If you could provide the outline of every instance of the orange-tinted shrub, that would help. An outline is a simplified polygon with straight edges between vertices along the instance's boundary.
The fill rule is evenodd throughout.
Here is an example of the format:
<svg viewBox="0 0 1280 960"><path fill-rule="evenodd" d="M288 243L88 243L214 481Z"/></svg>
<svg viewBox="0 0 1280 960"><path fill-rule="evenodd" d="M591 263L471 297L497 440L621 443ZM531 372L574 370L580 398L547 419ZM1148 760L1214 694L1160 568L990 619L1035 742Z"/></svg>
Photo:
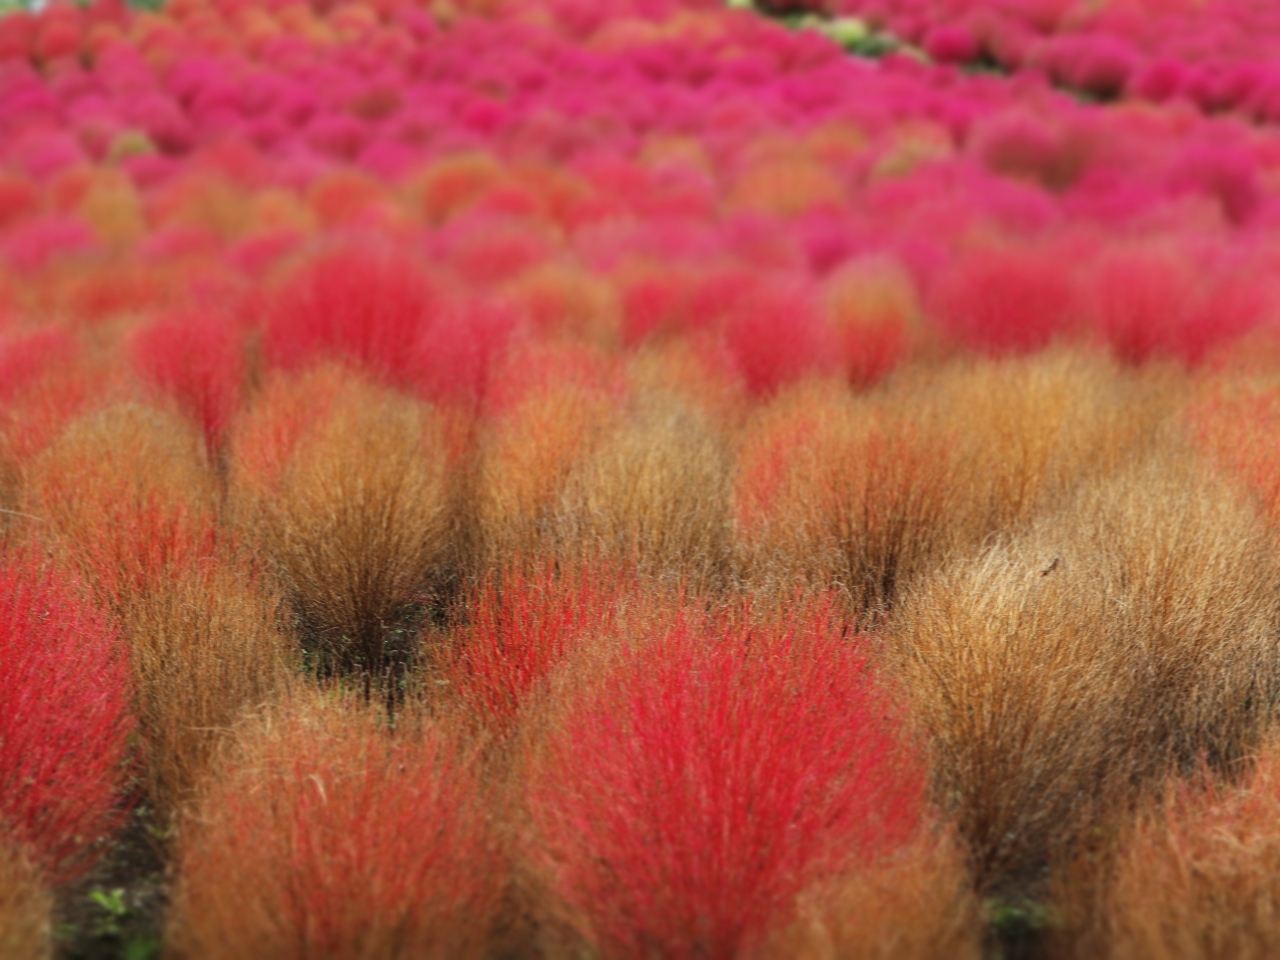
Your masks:
<svg viewBox="0 0 1280 960"><path fill-rule="evenodd" d="M758 413L742 435L734 496L735 547L738 572L747 591L785 603L798 587L834 588L844 595L854 615L884 612L901 589L939 563L952 546L957 477L954 444L947 435L878 403L854 397L841 385L823 382L785 394Z"/></svg>
<svg viewBox="0 0 1280 960"><path fill-rule="evenodd" d="M1066 893L1075 895L1061 939L1075 956L1161 960L1198 960L1219 957L1268 957L1280 950L1280 882L1280 840L1276 826L1280 819L1280 770L1274 741L1262 750L1252 771L1238 787L1186 782L1172 784L1164 802L1152 804L1110 840L1110 847L1092 859L1075 865L1077 876L1067 878Z"/></svg>
<svg viewBox="0 0 1280 960"><path fill-rule="evenodd" d="M216 480L208 462L202 438L186 420L175 414L134 403L122 403L76 419L32 464L25 478L22 512L38 520L24 520L62 554L65 561L82 572L95 597L126 623L137 602L171 578L197 569L213 555L218 541Z"/></svg>
<svg viewBox="0 0 1280 960"><path fill-rule="evenodd" d="M669 398L638 398L634 409L608 432L570 472L552 518L559 557L589 559L598 556L633 565L641 572L695 585L722 583L728 573L730 549L730 466L728 444L696 410Z"/></svg>
<svg viewBox="0 0 1280 960"><path fill-rule="evenodd" d="M950 832L939 835L925 831L918 839L872 865L853 870L831 882L818 885L802 897L799 921L765 952L769 957L817 960L840 957L894 960L898 958L976 960L985 955L981 902L974 892L962 849Z"/></svg>
<svg viewBox="0 0 1280 960"><path fill-rule="evenodd" d="M480 426L478 471L469 505L476 526L477 560L483 568L496 564L508 565L514 558L547 555L554 545L553 520L575 465L590 452L618 414L621 384L610 361L593 351L568 347L547 347L513 355L497 370Z"/></svg>
<svg viewBox="0 0 1280 960"><path fill-rule="evenodd" d="M232 435L231 506L245 541L259 544L296 616L304 644L322 673L353 670L374 679L401 668L413 652L413 622L423 607L437 599L455 558L450 484L452 444L444 418L428 406L336 367L321 367L302 374L281 376L269 383Z"/></svg>
<svg viewBox="0 0 1280 960"><path fill-rule="evenodd" d="M394 731L380 711L333 695L315 695L242 726L221 777L208 781L196 812L182 832L167 941L174 956L247 960L254 958L459 958L484 956L506 876L488 829L474 757L443 728L405 707L398 711Z"/></svg>
<svg viewBox="0 0 1280 960"><path fill-rule="evenodd" d="M126 633L139 686L136 702L143 749L143 779L149 801L163 823L190 800L202 778L211 772L218 747L243 714L273 701L289 689L297 658L293 639L283 632L278 599L268 594L250 568L231 559L219 558L198 570L183 573L141 597L129 616Z"/></svg>

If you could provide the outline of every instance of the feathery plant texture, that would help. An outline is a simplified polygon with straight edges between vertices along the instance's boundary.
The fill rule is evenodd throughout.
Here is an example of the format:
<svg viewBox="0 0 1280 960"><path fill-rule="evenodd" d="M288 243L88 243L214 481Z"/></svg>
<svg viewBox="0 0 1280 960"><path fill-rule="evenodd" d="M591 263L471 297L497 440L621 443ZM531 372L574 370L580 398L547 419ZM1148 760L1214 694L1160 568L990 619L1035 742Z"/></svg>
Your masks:
<svg viewBox="0 0 1280 960"><path fill-rule="evenodd" d="M629 585L621 571L602 562L580 564L561 571L550 561L533 561L490 574L464 594L458 624L437 655L439 672L463 708L496 731L510 732L516 727L517 717L527 700L546 690L551 673L585 642L608 637ZM637 592L633 580L629 592Z"/></svg>
<svg viewBox="0 0 1280 960"><path fill-rule="evenodd" d="M206 780L194 815L184 827L176 857L176 880L166 939L175 956L209 958L440 958L483 956L505 881L503 860L490 834L474 753L447 728L402 704L393 730L381 709L344 694L302 694L240 726L225 758L222 776Z"/></svg>
<svg viewBox="0 0 1280 960"><path fill-rule="evenodd" d="M478 471L468 505L476 537L476 564L481 569L519 557L547 556L555 549L554 519L575 465L591 451L618 416L622 386L612 363L595 351L579 347L545 348L514 353L499 371L495 390L490 393L480 426L478 444Z"/></svg>
<svg viewBox="0 0 1280 960"><path fill-rule="evenodd" d="M389 385L407 387L413 383L415 350L425 328L439 309L440 297L421 269L410 259L385 252L338 249L320 258L291 277L269 308L263 346L268 364L290 371L324 361L348 364Z"/></svg>
<svg viewBox="0 0 1280 960"><path fill-rule="evenodd" d="M1046 514L1022 534L1005 538L920 584L905 600L891 630L890 668L910 693L914 717L931 739L935 795L956 817L981 889L997 890L1032 879L1054 853L1068 850L1084 831L1158 786L1168 774L1205 762L1224 775L1233 775L1260 737L1276 685L1277 564L1274 545L1251 506L1201 468L1186 450L1174 446L1084 488L1068 509Z"/></svg>
<svg viewBox="0 0 1280 960"><path fill-rule="evenodd" d="M102 851L99 841L110 835L124 817L124 792L134 721L130 708L133 686L128 658L114 631L67 580L65 573L44 566L32 555L9 554L0 559L0 663L5 682L0 685L0 827L6 840L25 850L45 881L56 884L74 879L90 868Z"/></svg>
<svg viewBox="0 0 1280 960"><path fill-rule="evenodd" d="M241 331L227 318L218 313L193 312L166 316L136 332L131 341L132 364L139 376L162 395L170 398L200 429L211 458L220 451L233 418L243 403L248 371Z"/></svg>
<svg viewBox="0 0 1280 960"><path fill-rule="evenodd" d="M1280 773L1274 739L1260 749L1254 767L1238 786L1224 785L1207 776L1171 783L1164 799L1146 806L1125 826L1111 835L1109 847L1062 870L1061 896L1071 907L1060 941L1072 954L1114 958L1150 957L1156 960L1190 960L1213 957L1266 957L1280 948L1280 922L1277 918L1280 889L1276 881L1280 847L1275 824L1280 807Z"/></svg>
<svg viewBox="0 0 1280 960"><path fill-rule="evenodd" d="M67 564L81 571L96 600L109 608L121 624L127 623L135 604L173 577L195 570L214 554L219 539L217 482L198 431L177 414L131 402L112 405L76 419L31 465L24 482L23 511L27 527L47 540Z"/></svg>
<svg viewBox="0 0 1280 960"><path fill-rule="evenodd" d="M815 884L801 895L797 922L774 938L762 953L766 956L804 960L835 957L853 957L886 960L903 957L976 960L984 955L984 919L982 905L974 889L963 851L951 831L925 830L914 840L872 864L859 864L833 880Z"/></svg>
<svg viewBox="0 0 1280 960"><path fill-rule="evenodd" d="M452 563L454 513L450 483L453 446L445 419L431 407L337 367L325 366L271 381L234 432L230 508L246 542L259 544L296 616L302 640L320 673L356 672L375 682L399 673L413 657L412 633L419 610L439 597Z"/></svg>
<svg viewBox="0 0 1280 960"><path fill-rule="evenodd" d="M820 606L766 628L688 617L622 656L582 659L585 673L564 675L527 760L525 852L529 870L539 879L546 913L604 956L730 957L762 945L769 934L794 920L797 897L809 883L873 861L911 840L923 823L924 767L902 736L890 698L879 686L862 643L840 635L829 610Z"/></svg>
<svg viewBox="0 0 1280 960"><path fill-rule="evenodd" d="M952 445L946 435L897 415L877 402L852 397L838 384L816 383L781 396L758 413L742 434L738 458L734 508L735 552L739 576L751 593L785 603L797 588L833 585L842 593L853 616L881 614L891 605L899 590L932 568L951 545L948 527L956 482Z"/></svg>
<svg viewBox="0 0 1280 960"><path fill-rule="evenodd" d="M143 780L150 804L161 820L173 819L192 798L202 778L217 774L218 745L230 735L240 717L282 697L292 686L299 659L295 639L285 627L281 601L244 561L222 556L212 563L173 579L139 601L130 614L125 631L138 680L137 713L143 746Z"/></svg>
<svg viewBox="0 0 1280 960"><path fill-rule="evenodd" d="M695 584L724 583L729 567L729 454L726 442L697 411L676 401L658 396L636 398L634 411L606 434L595 448L571 470L552 519L557 555L563 559L605 557L635 566L639 572Z"/></svg>

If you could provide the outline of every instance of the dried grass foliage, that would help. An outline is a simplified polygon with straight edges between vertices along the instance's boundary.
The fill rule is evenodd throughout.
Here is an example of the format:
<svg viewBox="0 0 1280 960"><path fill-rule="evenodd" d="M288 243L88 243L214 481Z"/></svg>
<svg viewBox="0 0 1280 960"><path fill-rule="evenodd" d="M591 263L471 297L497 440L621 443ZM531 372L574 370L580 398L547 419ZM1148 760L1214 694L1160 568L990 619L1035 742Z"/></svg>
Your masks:
<svg viewBox="0 0 1280 960"><path fill-rule="evenodd" d="M335 693L301 696L243 726L226 758L225 776L209 781L181 837L167 940L172 956L235 960L308 958L463 958L484 956L506 877L488 827L473 753L425 715L402 706L393 732L380 709Z"/></svg>
<svg viewBox="0 0 1280 960"><path fill-rule="evenodd" d="M872 865L810 891L802 897L799 921L763 954L769 958L796 960L978 960L985 955L982 905L974 892L963 851L950 833L927 833L914 843Z"/></svg>
<svg viewBox="0 0 1280 960"><path fill-rule="evenodd" d="M322 367L297 375L284 375L268 385L234 437L230 509L245 540L260 545L297 618L305 645L316 655L322 672L354 670L376 678L401 667L412 655L404 636L419 609L443 589L453 561L452 440L445 418L426 405L335 367Z"/></svg>
<svg viewBox="0 0 1280 960"><path fill-rule="evenodd" d="M995 532L1018 528L1040 512L1062 507L1080 484L1106 475L1154 446L1179 404L1176 375L1165 370L1131 373L1101 354L1071 350L1051 350L1029 358L958 363L916 378L903 386L901 404L922 408L934 427L953 439L956 454L955 497L947 512L959 546L969 547Z"/></svg>
<svg viewBox="0 0 1280 960"><path fill-rule="evenodd" d="M1173 770L1207 762L1229 772L1253 746L1277 684L1277 548L1250 507L1182 451L1166 450L1083 489L1071 504L921 584L904 603L891 634L890 661L911 695L917 718L933 741L936 796L955 813L982 889L1035 880L1052 852L1065 850L1106 811L1125 806Z"/></svg>
<svg viewBox="0 0 1280 960"><path fill-rule="evenodd" d="M785 603L799 589L839 589L855 616L887 610L900 588L930 570L954 544L949 524L953 498L955 463L949 438L877 401L854 397L842 386L816 382L779 397L747 426L741 439L734 497L735 560L740 579L753 595Z"/></svg>
<svg viewBox="0 0 1280 960"><path fill-rule="evenodd" d="M603 559L611 563L629 563L641 574L706 585L724 582L730 553L729 496L730 460L726 441L699 412L673 399L646 397L571 470L553 518L557 556L565 560Z"/></svg>
<svg viewBox="0 0 1280 960"><path fill-rule="evenodd" d="M617 400L595 384L568 377L536 385L484 420L478 441L477 468L470 509L475 529L476 567L481 570L520 557L551 556L556 542L554 519L575 467L616 423Z"/></svg>
<svg viewBox="0 0 1280 960"><path fill-rule="evenodd" d="M0 834L0 958L7 960L44 960L53 956L52 925L53 895L41 880L37 870L19 847Z"/></svg>
<svg viewBox="0 0 1280 960"><path fill-rule="evenodd" d="M219 482L207 459L202 438L182 417L159 409L126 402L77 420L35 461L26 486L25 511L44 522L25 518L33 533L52 544L63 563L82 573L93 595L111 609L129 646L138 686L135 702L143 745L143 776L150 801L167 818L186 797L209 760L210 747L243 707L261 704L287 680L285 642L279 632L274 602L260 596L248 570L227 559L218 527Z"/></svg>
<svg viewBox="0 0 1280 960"><path fill-rule="evenodd" d="M740 434L734 490L735 558L744 586L783 600L799 586L841 589L855 615L883 613L905 587L995 534L1024 528L1038 513L1062 507L1082 483L1103 476L1154 445L1176 407L1175 393L1159 374L1134 375L1095 354L1061 351L1024 359L978 361L915 369L878 391L856 396L841 384L817 381L799 385L758 410Z"/></svg>
<svg viewBox="0 0 1280 960"><path fill-rule="evenodd" d="M144 776L148 797L163 821L175 816L192 797L201 779L214 770L218 749L244 713L255 710L283 696L292 686L298 660L294 640L283 630L281 602L244 566L228 559L211 568L184 576L145 597L132 611L126 632L140 686L136 704L143 741Z"/></svg>
<svg viewBox="0 0 1280 960"><path fill-rule="evenodd" d="M1113 837L1109 848L1091 860L1082 860L1063 871L1060 893L1073 909L1057 945L1059 954L1125 960L1203 960L1226 957L1260 960L1280 953L1280 755L1274 738L1260 753L1253 771L1242 785L1236 788L1185 782L1173 785L1166 799L1145 809Z"/></svg>

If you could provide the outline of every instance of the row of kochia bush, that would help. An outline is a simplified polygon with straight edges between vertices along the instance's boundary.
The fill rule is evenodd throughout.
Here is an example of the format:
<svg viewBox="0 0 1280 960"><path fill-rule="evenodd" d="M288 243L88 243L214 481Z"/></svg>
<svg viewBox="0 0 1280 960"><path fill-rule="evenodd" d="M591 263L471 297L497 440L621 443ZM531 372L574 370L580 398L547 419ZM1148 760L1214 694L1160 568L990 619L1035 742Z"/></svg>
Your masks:
<svg viewBox="0 0 1280 960"><path fill-rule="evenodd" d="M626 355L551 340L501 354L479 404L424 402L368 363L300 362L253 375L220 407L211 370L230 356L154 337L41 362L53 340L27 340L28 376L5 397L0 715L1 925L13 955L36 955L47 941L51 890L81 875L105 851L131 803L146 803L172 831L168 941L179 956L466 956L514 945L552 955L663 956L961 956L983 947L982 897L1024 896L1054 904L1056 949L1081 955L1218 956L1273 942L1274 755L1267 734L1277 682L1280 384L1262 347L1193 373L1171 367L1122 368L1098 352L1058 350L1023 359L918 361L867 392L818 377L754 398L736 368L697 337L662 338ZM115 373L139 354L151 357L149 387Z"/></svg>

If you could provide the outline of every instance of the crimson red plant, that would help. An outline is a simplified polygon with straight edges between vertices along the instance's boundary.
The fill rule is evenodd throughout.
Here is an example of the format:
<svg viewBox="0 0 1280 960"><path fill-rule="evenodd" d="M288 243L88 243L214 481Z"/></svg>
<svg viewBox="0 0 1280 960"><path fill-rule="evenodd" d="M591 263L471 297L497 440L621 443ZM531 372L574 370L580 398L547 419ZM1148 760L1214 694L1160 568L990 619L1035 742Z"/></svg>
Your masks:
<svg viewBox="0 0 1280 960"><path fill-rule="evenodd" d="M7 336L0 340L0 404L8 403L21 397L24 391L40 379L57 363L65 363L77 353L77 344L72 334L60 329L48 329L26 335Z"/></svg>
<svg viewBox="0 0 1280 960"><path fill-rule="evenodd" d="M129 708L132 691L129 666L112 630L75 592L33 561L11 557L0 561L0 710L0 823L28 848L51 883L73 880L91 865L100 851L96 843L116 827L122 817L121 794L133 723Z"/></svg>
<svg viewBox="0 0 1280 960"><path fill-rule="evenodd" d="M470 619L457 640L444 654L444 669L462 703L500 729L508 726L527 697L577 646L589 632L607 630L620 589L617 574L589 566L570 574L558 575L552 563L537 563L530 569L518 562L500 575L491 574L471 590L465 602L465 613Z"/></svg>
<svg viewBox="0 0 1280 960"><path fill-rule="evenodd" d="M291 279L268 310L263 346L270 365L292 370L323 359L353 364L396 385L412 384L417 342L440 307L437 293L422 272L405 258L343 249L320 258Z"/></svg>
<svg viewBox="0 0 1280 960"><path fill-rule="evenodd" d="M417 345L415 382L419 393L432 402L458 404L473 410L482 404L489 389L492 370L517 337L523 319L515 309L496 302L472 298L466 300L458 299L427 329Z"/></svg>
<svg viewBox="0 0 1280 960"><path fill-rule="evenodd" d="M757 285L738 299L724 324L724 336L749 391L758 396L771 396L781 387L810 375L833 372L837 363L837 341L816 303L802 289L779 283Z"/></svg>
<svg viewBox="0 0 1280 960"><path fill-rule="evenodd" d="M993 355L1025 354L1044 348L1056 337L1068 332L1077 316L1078 298L1069 265L1047 251L992 248L971 249L945 276L936 291L933 305L942 327L962 345Z"/></svg>
<svg viewBox="0 0 1280 960"><path fill-rule="evenodd" d="M540 868L567 921L608 957L737 958L791 918L796 895L810 882L870 861L912 837L921 822L925 782L923 765L900 737L893 709L867 662L865 642L841 636L822 610L771 629L745 626L697 627L687 621L587 679L552 717L541 752L535 754L528 788L533 863Z"/></svg>
<svg viewBox="0 0 1280 960"><path fill-rule="evenodd" d="M155 387L173 398L181 410L199 425L210 452L220 448L233 414L241 404L246 371L239 333L227 319L210 312L194 311L186 314L167 317L139 331L132 341L133 364L138 373Z"/></svg>

